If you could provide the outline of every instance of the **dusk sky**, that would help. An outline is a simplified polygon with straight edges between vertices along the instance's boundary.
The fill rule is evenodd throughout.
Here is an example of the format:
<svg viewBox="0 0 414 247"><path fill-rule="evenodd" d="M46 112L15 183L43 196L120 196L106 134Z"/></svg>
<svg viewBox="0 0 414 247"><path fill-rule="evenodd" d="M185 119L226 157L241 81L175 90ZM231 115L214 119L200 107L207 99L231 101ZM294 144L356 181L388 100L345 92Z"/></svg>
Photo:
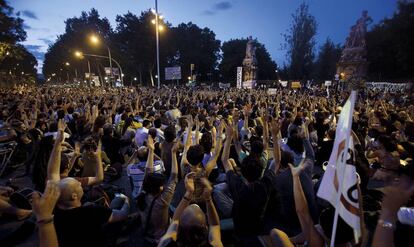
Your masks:
<svg viewBox="0 0 414 247"><path fill-rule="evenodd" d="M159 11L174 26L182 22L192 22L201 27L208 27L216 33L217 38L223 42L231 39L252 36L265 45L274 60L281 66L286 60L285 51L281 49L281 45L284 41L282 34L288 29L292 19L291 15L303 0L184 0L158 0ZM109 19L113 28L116 27L115 17L129 11L138 15L143 11L154 7L154 0L8 0L9 4L17 11L21 11L21 16L24 20L27 33L27 40L23 43L37 58L39 62L39 71L41 71L42 61L49 44L53 43L59 35L63 33L65 28L64 21L68 18L80 15L82 11L88 11L92 8L96 8L101 16ZM329 37L336 43L343 43L351 27L361 15L362 10L367 10L373 21L374 25L385 17L390 17L396 9L397 0L312 0L307 2L318 23L317 36L317 49Z"/></svg>

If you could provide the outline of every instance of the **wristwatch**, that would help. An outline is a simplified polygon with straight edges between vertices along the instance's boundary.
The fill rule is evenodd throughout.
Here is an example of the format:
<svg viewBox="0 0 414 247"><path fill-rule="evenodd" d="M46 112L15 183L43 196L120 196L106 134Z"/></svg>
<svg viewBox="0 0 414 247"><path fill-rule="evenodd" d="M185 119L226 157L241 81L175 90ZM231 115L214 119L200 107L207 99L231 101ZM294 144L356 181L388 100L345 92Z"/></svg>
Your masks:
<svg viewBox="0 0 414 247"><path fill-rule="evenodd" d="M384 227L382 228L388 229L395 230L396 228L395 224L394 224L390 222L385 220L379 219L378 222L379 226Z"/></svg>

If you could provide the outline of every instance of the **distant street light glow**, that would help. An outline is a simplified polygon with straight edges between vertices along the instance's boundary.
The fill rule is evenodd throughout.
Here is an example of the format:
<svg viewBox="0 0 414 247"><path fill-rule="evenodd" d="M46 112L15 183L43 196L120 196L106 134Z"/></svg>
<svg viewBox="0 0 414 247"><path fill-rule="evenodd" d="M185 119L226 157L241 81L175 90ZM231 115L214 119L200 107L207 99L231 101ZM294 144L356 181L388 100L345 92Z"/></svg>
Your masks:
<svg viewBox="0 0 414 247"><path fill-rule="evenodd" d="M98 44L99 42L99 38L95 35L91 35L90 40L93 44Z"/></svg>

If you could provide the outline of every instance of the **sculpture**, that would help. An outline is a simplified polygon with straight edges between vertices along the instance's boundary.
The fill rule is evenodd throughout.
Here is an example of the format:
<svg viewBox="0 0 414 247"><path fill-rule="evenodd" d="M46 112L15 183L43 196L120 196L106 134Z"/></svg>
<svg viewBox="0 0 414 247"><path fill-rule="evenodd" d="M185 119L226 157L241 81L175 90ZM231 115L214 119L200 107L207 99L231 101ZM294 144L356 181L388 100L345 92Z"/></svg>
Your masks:
<svg viewBox="0 0 414 247"><path fill-rule="evenodd" d="M337 74L345 75L343 79L342 77L342 82L349 82L350 87L357 88L363 87L365 78L367 73L368 63L366 59L366 46L365 37L367 29L367 24L372 20L368 15L367 11L363 11L361 18L358 19L355 25L351 27L350 33L346 40L344 50L343 50L339 61L337 65Z"/></svg>
<svg viewBox="0 0 414 247"><path fill-rule="evenodd" d="M248 36L248 41L246 47L246 53L245 57L243 61L243 81L255 81L257 76L257 66L256 51L256 47L254 46L254 42L251 36L249 38Z"/></svg>

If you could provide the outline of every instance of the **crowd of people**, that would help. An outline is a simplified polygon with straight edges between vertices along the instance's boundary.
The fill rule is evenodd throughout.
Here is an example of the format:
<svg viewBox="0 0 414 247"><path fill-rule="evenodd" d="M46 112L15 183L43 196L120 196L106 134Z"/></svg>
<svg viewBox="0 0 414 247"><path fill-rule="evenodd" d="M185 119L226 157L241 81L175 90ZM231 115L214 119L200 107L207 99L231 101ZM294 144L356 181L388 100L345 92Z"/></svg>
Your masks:
<svg viewBox="0 0 414 247"><path fill-rule="evenodd" d="M295 90L281 88L271 94L264 90L167 88L68 88L59 86L0 88L0 148L13 147L14 151L3 175L12 174L16 166L25 167L23 176L32 179L33 189L26 195L12 184L0 186L0 217L12 220L27 220L35 217L37 235L40 246L309 246L327 246L330 242L335 211L334 207L316 195L334 144L336 124L343 105L349 95L347 91L336 92L318 88ZM414 96L409 92L385 92L373 89L367 89L359 92L353 116L352 133L354 142L361 210L362 239L355 239L353 229L339 216L334 246L410 246L414 228L414 212L412 196L414 192L414 168L412 160L414 153ZM13 194L20 194L28 200L30 207L22 208L13 201ZM12 237L8 237L2 240L6 247ZM121 180L128 180L123 185L116 184Z"/></svg>

